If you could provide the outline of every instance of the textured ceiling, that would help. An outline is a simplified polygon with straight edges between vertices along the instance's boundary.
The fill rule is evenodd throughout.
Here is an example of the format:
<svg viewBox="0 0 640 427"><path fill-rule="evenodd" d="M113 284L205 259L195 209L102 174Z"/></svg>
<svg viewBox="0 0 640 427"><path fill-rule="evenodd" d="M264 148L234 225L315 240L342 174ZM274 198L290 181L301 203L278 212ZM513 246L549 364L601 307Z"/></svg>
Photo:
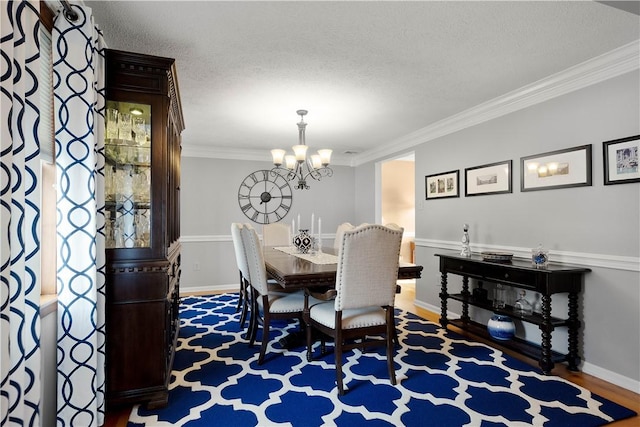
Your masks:
<svg viewBox="0 0 640 427"><path fill-rule="evenodd" d="M270 159L269 148L288 148L297 142L296 109L308 109L307 144L313 149L331 147L339 158L345 151L364 153L460 112L629 43L640 39L639 16L593 1L494 2L426 1L329 2L161 1L84 1L91 8L110 48L176 58L186 127L182 146L218 150L264 150L264 159Z"/></svg>

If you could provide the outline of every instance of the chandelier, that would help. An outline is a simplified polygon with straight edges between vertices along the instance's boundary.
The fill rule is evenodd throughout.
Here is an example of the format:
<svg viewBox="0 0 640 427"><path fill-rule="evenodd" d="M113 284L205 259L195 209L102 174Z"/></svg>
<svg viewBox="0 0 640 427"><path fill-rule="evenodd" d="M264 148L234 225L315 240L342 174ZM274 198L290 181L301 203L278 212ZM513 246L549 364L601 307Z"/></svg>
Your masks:
<svg viewBox="0 0 640 427"><path fill-rule="evenodd" d="M298 180L298 185L294 188L301 189L310 189L305 180L309 177L318 180L325 176L331 177L334 173L329 166L332 150L328 149L324 149L318 150L317 154L307 157L307 151L308 147L305 143L305 130L307 123L304 122L304 116L309 112L306 110L298 110L296 113L300 116L301 120L297 124L299 132L299 144L292 147L294 155L286 155L286 151L281 149L275 149L271 150L274 166L276 167L271 170L272 175L279 175L290 181ZM282 167L284 162L285 167Z"/></svg>

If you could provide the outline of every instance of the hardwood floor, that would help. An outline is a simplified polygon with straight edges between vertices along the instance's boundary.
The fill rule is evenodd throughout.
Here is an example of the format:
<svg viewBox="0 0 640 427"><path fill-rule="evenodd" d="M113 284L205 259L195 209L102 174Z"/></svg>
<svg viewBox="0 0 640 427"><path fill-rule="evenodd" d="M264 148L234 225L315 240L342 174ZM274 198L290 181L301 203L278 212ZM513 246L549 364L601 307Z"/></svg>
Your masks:
<svg viewBox="0 0 640 427"><path fill-rule="evenodd" d="M566 379L603 397L640 413L640 395L587 374L580 372L570 372L564 364L558 364L554 369L554 374ZM415 287L411 281L402 281L402 292L396 296L396 306L410 312L437 323L439 319L439 314L428 311L414 305L415 293ZM122 408L114 411L108 411L104 427L126 427L131 408ZM640 416L631 418L610 424L611 427L640 427ZM499 348L506 353L533 366L537 366L537 361L496 345L495 341L490 344ZM457 331L462 335L472 336L463 331ZM471 338L483 341L475 336Z"/></svg>

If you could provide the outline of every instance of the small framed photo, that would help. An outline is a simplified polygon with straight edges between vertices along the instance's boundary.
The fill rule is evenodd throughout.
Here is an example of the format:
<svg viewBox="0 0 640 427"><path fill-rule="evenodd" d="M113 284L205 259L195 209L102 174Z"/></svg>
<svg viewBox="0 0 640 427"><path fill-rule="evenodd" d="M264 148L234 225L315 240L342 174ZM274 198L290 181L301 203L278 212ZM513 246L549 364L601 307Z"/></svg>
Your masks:
<svg viewBox="0 0 640 427"><path fill-rule="evenodd" d="M455 197L459 197L459 170L447 172L425 176L426 194L426 200L446 198Z"/></svg>
<svg viewBox="0 0 640 427"><path fill-rule="evenodd" d="M465 169L465 196L487 195L494 194L512 193L512 161L509 160Z"/></svg>
<svg viewBox="0 0 640 427"><path fill-rule="evenodd" d="M604 185L640 182L640 171L638 166L640 150L640 135L609 141L603 142L604 176Z"/></svg>
<svg viewBox="0 0 640 427"><path fill-rule="evenodd" d="M521 191L530 191L576 187L592 185L592 148L590 144L576 147L524 157L521 158Z"/></svg>

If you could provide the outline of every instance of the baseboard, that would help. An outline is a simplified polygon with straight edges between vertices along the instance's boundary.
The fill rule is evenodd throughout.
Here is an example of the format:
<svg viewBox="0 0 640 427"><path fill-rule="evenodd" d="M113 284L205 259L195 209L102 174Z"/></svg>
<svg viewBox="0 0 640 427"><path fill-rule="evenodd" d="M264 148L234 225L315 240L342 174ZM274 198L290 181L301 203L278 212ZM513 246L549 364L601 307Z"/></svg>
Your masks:
<svg viewBox="0 0 640 427"><path fill-rule="evenodd" d="M228 284L216 285L196 286L192 286L181 284L180 289L180 296L182 297L192 295L201 295L209 293L234 292L239 292L239 284Z"/></svg>
<svg viewBox="0 0 640 427"><path fill-rule="evenodd" d="M593 376L625 389L629 390L640 395L640 381L636 381L627 377L587 362L584 362L582 366L582 372Z"/></svg>
<svg viewBox="0 0 640 427"><path fill-rule="evenodd" d="M622 375L585 361L580 369L585 373L612 384L640 394L640 381L636 381ZM440 311L440 307L415 299L414 305L428 311L432 312L439 316ZM447 315L448 319L456 319L460 317L458 314L447 311Z"/></svg>

